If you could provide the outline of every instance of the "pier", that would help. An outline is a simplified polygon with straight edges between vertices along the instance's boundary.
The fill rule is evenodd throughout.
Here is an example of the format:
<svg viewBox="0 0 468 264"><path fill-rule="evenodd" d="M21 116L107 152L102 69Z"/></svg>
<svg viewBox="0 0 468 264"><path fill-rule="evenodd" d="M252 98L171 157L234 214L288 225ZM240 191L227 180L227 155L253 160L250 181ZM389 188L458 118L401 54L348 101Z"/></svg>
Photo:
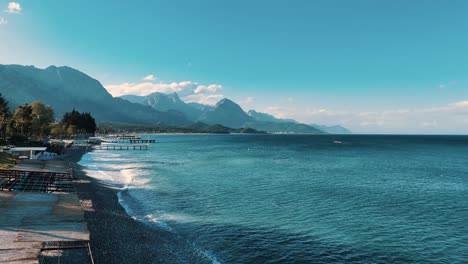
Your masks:
<svg viewBox="0 0 468 264"><path fill-rule="evenodd" d="M100 145L94 146L94 149L101 150L149 150L149 148L148 144L140 144L124 145L110 144L106 144L104 145Z"/></svg>
<svg viewBox="0 0 468 264"><path fill-rule="evenodd" d="M106 143L112 143L131 144L142 144L147 143L145 144L151 143L155 143L157 142L153 139L139 139L141 138L135 139L121 139L108 138L101 140Z"/></svg>
<svg viewBox="0 0 468 264"><path fill-rule="evenodd" d="M156 139L143 139L143 138L131 135L109 135L105 137L100 138L102 142L110 143L133 144L143 144L156 143Z"/></svg>
<svg viewBox="0 0 468 264"><path fill-rule="evenodd" d="M142 139L139 137L137 137L133 135L110 135L106 136L106 138L117 139Z"/></svg>
<svg viewBox="0 0 468 264"><path fill-rule="evenodd" d="M144 143L155 143L155 140L153 139L129 139L129 143L133 144Z"/></svg>

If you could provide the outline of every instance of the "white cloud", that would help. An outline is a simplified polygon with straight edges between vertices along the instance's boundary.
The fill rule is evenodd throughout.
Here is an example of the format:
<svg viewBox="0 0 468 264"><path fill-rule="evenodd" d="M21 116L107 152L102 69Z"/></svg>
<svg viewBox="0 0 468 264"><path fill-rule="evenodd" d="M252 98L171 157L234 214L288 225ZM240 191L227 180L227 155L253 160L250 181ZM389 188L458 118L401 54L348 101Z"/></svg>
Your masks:
<svg viewBox="0 0 468 264"><path fill-rule="evenodd" d="M286 118L293 118L291 117L295 116L296 110L295 108L276 106L269 106L262 110L261 112L264 112L273 115L274 117L283 119Z"/></svg>
<svg viewBox="0 0 468 264"><path fill-rule="evenodd" d="M20 14L20 12L22 9L20 4L16 2L10 2L9 1L7 10L4 10L8 13L13 14Z"/></svg>
<svg viewBox="0 0 468 264"><path fill-rule="evenodd" d="M240 102L244 103L249 104L253 102L254 101L254 97L248 97L244 100Z"/></svg>
<svg viewBox="0 0 468 264"><path fill-rule="evenodd" d="M291 103L295 100L294 99L293 97L289 97L288 99L287 97L287 101L290 103Z"/></svg>
<svg viewBox="0 0 468 264"><path fill-rule="evenodd" d="M213 105L223 98L223 94L216 93L223 89L222 85L217 84L205 85L199 85L198 83L190 81L167 83L154 83L148 81L156 79L153 75L148 75L143 79L147 82L137 83L126 83L114 85L106 85L105 87L112 96L117 97L124 95L132 95L145 96L156 92L165 93L167 94L177 92L185 102L195 102L203 104Z"/></svg>
<svg viewBox="0 0 468 264"><path fill-rule="evenodd" d="M151 74L152 75L149 75L143 78L143 80L150 81L155 81L156 80L155 76Z"/></svg>
<svg viewBox="0 0 468 264"><path fill-rule="evenodd" d="M177 93L181 92L185 90L194 90L199 85L190 81L186 81L177 83L175 82L169 84L163 83L156 83L146 82L135 84L129 83L125 83L117 85L106 85L105 87L108 91L111 94L115 97L129 94L143 96L148 95L155 92L166 93L172 93L177 92Z"/></svg>
<svg viewBox="0 0 468 264"><path fill-rule="evenodd" d="M216 84L212 84L208 86L205 86L201 85L196 88L194 92L197 93L207 92L212 93L220 91L223 89L222 85Z"/></svg>
<svg viewBox="0 0 468 264"><path fill-rule="evenodd" d="M464 101L455 102L448 105L450 106L448 107L457 109L464 108L468 108L468 100Z"/></svg>
<svg viewBox="0 0 468 264"><path fill-rule="evenodd" d="M271 106L261 110L278 118L292 118L307 124L315 124L334 125L339 124L351 129L355 133L413 133L436 134L454 134L452 133L464 134L468 133L468 100L450 103L440 107L412 109L401 109L384 111L364 112L360 112L337 110L323 108L309 109L305 109L301 107L295 107Z"/></svg>
<svg viewBox="0 0 468 264"><path fill-rule="evenodd" d="M182 98L184 101L188 103L192 102L201 103L199 104L213 105L217 103L219 101L225 97L221 94L208 94L196 93L198 94L193 94L186 96Z"/></svg>
<svg viewBox="0 0 468 264"><path fill-rule="evenodd" d="M4 25L8 23L9 22L2 17L0 17L0 25Z"/></svg>

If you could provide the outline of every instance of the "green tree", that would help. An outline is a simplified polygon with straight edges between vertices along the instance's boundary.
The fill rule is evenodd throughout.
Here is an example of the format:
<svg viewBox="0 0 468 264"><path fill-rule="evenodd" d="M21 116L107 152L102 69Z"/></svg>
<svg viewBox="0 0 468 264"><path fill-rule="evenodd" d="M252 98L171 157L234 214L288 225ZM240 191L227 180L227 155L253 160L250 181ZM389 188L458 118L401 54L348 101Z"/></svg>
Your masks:
<svg viewBox="0 0 468 264"><path fill-rule="evenodd" d="M55 119L54 117L54 113L53 109L49 106L44 105L41 101L36 101L31 103L32 113L32 135L37 138L41 138L45 135L50 134L51 126Z"/></svg>
<svg viewBox="0 0 468 264"><path fill-rule="evenodd" d="M62 136L68 133L66 131L64 128L61 124L57 124L55 125L51 128L50 134L56 136Z"/></svg>
<svg viewBox="0 0 468 264"><path fill-rule="evenodd" d="M78 129L76 125L71 125L69 126L68 126L67 130L67 134L72 135L76 134L78 131Z"/></svg>
<svg viewBox="0 0 468 264"><path fill-rule="evenodd" d="M9 108L8 101L2 97L1 93L0 96L0 140L2 141L6 141L7 127L8 122L11 117L10 109Z"/></svg>
<svg viewBox="0 0 468 264"><path fill-rule="evenodd" d="M29 136L32 129L32 122L33 118L32 113L32 109L31 105L27 104L17 107L13 115L12 122L12 126L14 134L19 134L22 136Z"/></svg>
<svg viewBox="0 0 468 264"><path fill-rule="evenodd" d="M84 134L94 134L97 129L97 126L95 120L90 113L85 112L81 113L73 109L73 111L65 113L60 123L67 132L69 134L83 133Z"/></svg>

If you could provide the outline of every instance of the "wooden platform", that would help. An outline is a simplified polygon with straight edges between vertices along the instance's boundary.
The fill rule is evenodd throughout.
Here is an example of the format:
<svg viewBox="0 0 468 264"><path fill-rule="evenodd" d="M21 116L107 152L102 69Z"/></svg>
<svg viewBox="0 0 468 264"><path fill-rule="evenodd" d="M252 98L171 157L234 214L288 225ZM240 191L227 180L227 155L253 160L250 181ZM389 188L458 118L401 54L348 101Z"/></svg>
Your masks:
<svg viewBox="0 0 468 264"><path fill-rule="evenodd" d="M155 140L153 139L131 139L130 138L129 143L133 144L144 143L155 143Z"/></svg>
<svg viewBox="0 0 468 264"><path fill-rule="evenodd" d="M156 140L152 139L105 139L102 141L106 143L123 144L141 144L156 143Z"/></svg>
<svg viewBox="0 0 468 264"><path fill-rule="evenodd" d="M89 232L84 217L84 213L81 208L79 200L76 194L58 194L22 192L20 193L0 191L0 263L38 263L39 255L45 244L52 242L82 242L87 243L89 240Z"/></svg>
<svg viewBox="0 0 468 264"><path fill-rule="evenodd" d="M104 144L100 145L94 146L94 149L101 150L149 150L149 146L146 144L139 145L135 144L130 145L124 144L121 145L117 144Z"/></svg>
<svg viewBox="0 0 468 264"><path fill-rule="evenodd" d="M54 160L45 161L35 160L25 160L19 162L14 168L6 170L0 170L0 190L20 191L39 192L74 192L72 170L68 163L69 162Z"/></svg>

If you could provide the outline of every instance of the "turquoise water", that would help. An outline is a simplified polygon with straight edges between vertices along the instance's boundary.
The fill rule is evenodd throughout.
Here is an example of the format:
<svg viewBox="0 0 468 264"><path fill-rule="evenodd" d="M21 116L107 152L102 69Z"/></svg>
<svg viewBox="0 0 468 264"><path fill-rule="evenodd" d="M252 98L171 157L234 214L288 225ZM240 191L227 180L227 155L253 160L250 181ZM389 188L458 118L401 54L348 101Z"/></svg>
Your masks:
<svg viewBox="0 0 468 264"><path fill-rule="evenodd" d="M120 185L124 188L119 194L122 204L129 214L159 230L173 234L176 247L167 249L177 252L177 262L186 263L468 263L468 136L401 136L273 135L152 135L158 142L148 151L96 151L85 155L80 163L86 166L91 176Z"/></svg>

